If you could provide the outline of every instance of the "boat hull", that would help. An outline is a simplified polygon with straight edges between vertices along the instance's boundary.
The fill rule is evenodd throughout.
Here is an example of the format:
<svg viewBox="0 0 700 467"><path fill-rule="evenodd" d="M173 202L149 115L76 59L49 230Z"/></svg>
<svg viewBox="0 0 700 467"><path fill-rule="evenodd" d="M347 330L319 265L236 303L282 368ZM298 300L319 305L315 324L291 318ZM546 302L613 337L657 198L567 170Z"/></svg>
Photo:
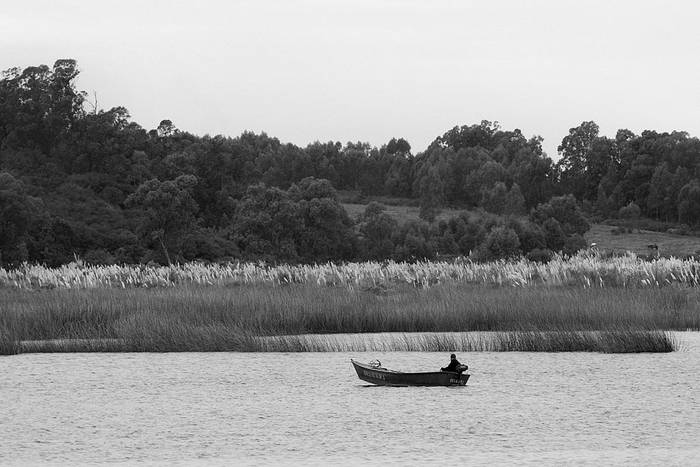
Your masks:
<svg viewBox="0 0 700 467"><path fill-rule="evenodd" d="M469 374L442 371L438 372L406 373L371 366L351 360L359 378L371 384L387 386L465 386L470 376Z"/></svg>

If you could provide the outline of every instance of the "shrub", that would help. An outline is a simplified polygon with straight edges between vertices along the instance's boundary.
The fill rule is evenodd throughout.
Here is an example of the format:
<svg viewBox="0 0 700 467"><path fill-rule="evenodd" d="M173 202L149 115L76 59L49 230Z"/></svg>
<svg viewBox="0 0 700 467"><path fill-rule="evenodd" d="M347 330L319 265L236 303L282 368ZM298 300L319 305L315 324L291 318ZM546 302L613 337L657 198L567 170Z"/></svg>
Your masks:
<svg viewBox="0 0 700 467"><path fill-rule="evenodd" d="M619 209L618 213L621 218L628 219L638 219L641 214L641 210L639 206L633 202L630 202L629 204Z"/></svg>
<svg viewBox="0 0 700 467"><path fill-rule="evenodd" d="M549 218L544 221L543 226L547 247L554 251L561 251L565 246L567 237L558 221L553 218Z"/></svg>
<svg viewBox="0 0 700 467"><path fill-rule="evenodd" d="M396 246L395 255L396 259L410 261L418 259L432 259L435 255L435 247L433 240L432 231L430 225L422 221L408 221L399 228L393 237L393 241Z"/></svg>
<svg viewBox="0 0 700 467"><path fill-rule="evenodd" d="M580 250L586 248L588 245L586 240L580 235L574 233L574 235L567 237L563 250L563 253L567 255L573 255Z"/></svg>
<svg viewBox="0 0 700 467"><path fill-rule="evenodd" d="M94 250L90 250L85 253L82 258L87 264L96 265L112 265L116 263L115 258L110 253L103 249L96 249Z"/></svg>
<svg viewBox="0 0 700 467"><path fill-rule="evenodd" d="M575 234L583 235L590 227L577 203L575 198L571 195L566 195L552 198L546 203L540 204L532 211L531 216L532 220L537 223L542 225L548 219L552 218L558 221L563 231L567 235Z"/></svg>
<svg viewBox="0 0 700 467"><path fill-rule="evenodd" d="M534 249L527 253L526 258L530 261L541 263L546 263L550 261L553 257L553 252L548 249L542 249L538 248Z"/></svg>
<svg viewBox="0 0 700 467"><path fill-rule="evenodd" d="M519 256L521 252L520 247L520 242L516 233L513 229L505 227L496 227L488 234L483 244L484 253L486 258L491 258L495 259L504 258L511 258Z"/></svg>
<svg viewBox="0 0 700 467"><path fill-rule="evenodd" d="M434 222L437 215L439 211L436 207L431 204L427 203L421 203L420 208L419 214L419 218L430 223Z"/></svg>
<svg viewBox="0 0 700 467"><path fill-rule="evenodd" d="M510 219L507 224L507 227L512 228L517 233L521 246L521 250L525 253L535 249L542 249L546 248L546 242L545 233L542 228L538 225L528 221L523 221L514 219Z"/></svg>

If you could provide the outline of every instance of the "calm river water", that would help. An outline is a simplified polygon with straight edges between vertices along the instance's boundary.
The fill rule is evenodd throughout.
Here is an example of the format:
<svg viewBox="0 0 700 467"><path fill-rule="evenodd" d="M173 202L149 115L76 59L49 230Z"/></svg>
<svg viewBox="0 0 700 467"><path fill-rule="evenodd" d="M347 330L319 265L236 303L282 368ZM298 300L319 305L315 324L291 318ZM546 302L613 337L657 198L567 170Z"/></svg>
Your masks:
<svg viewBox="0 0 700 467"><path fill-rule="evenodd" d="M473 464L559 464L700 465L700 336L696 333L679 333L684 350L669 354L613 355L586 353L465 353L457 356L470 365L470 384L461 388L393 388L365 386L356 376L349 360L351 356L365 362L378 357L387 368L422 371L437 368L448 363L448 354L395 352L389 353L258 354L230 353L131 354L41 354L0 357L0 464L151 464L184 465L227 464L441 464L456 462Z"/></svg>

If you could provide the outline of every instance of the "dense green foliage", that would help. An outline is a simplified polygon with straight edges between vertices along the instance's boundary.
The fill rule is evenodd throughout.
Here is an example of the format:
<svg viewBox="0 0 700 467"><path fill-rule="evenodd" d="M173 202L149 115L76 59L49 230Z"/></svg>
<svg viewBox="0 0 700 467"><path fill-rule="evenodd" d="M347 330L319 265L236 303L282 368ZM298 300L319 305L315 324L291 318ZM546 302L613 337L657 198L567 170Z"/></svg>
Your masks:
<svg viewBox="0 0 700 467"><path fill-rule="evenodd" d="M197 136L177 129L169 119L150 132L131 121L126 108L92 109L74 83L79 72L75 60L59 60L51 68L45 65L5 71L0 80L0 265L32 261L54 265L72 261L76 255L92 263L241 259L295 262L314 262L331 260L432 258L443 255L470 255L477 259L525 255L544 260L554 251L572 252L582 247L587 224L579 206L590 213L629 219L641 216L696 225L700 222L700 182L695 175L700 142L684 133L643 132L640 137L622 129L613 140L599 136L596 123L585 122L565 137L560 148L561 160L556 164L543 153L540 137L527 138L518 130L504 130L492 122L454 128L434 140L425 151L414 155L407 140L395 137L378 149L365 143L314 142L302 148L263 134L246 132L237 137ZM421 220L400 225L373 203L359 219L350 219L340 203L335 190L351 190L367 197L409 198L421 204ZM448 221L434 222L436 214L446 205L466 212Z"/></svg>

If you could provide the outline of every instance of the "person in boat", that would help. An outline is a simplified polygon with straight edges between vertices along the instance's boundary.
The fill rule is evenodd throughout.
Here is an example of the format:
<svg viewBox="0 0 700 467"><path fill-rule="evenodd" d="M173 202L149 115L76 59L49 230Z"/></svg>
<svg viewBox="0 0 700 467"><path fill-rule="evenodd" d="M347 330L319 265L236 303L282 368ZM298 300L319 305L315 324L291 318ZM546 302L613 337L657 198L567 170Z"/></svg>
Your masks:
<svg viewBox="0 0 700 467"><path fill-rule="evenodd" d="M450 362L447 367L441 368L442 371L445 371L461 373L467 369L467 365L461 364L457 359L455 354L450 354Z"/></svg>

